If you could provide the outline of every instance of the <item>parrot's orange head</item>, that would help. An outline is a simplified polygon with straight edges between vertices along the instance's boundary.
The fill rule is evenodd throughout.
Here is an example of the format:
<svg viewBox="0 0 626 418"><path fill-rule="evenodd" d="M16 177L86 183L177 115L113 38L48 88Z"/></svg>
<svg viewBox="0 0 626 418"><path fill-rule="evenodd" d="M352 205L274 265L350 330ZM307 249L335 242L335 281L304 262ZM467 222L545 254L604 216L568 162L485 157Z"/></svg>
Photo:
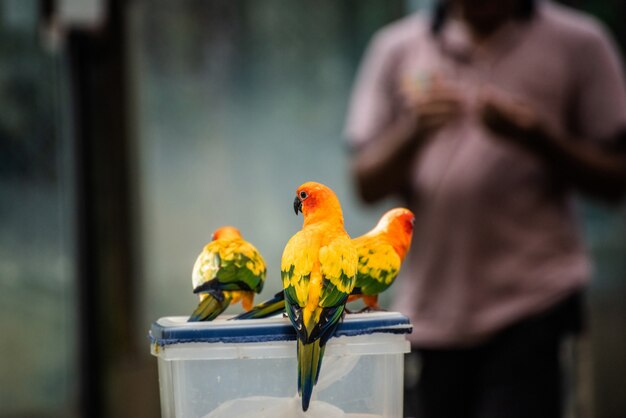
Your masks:
<svg viewBox="0 0 626 418"><path fill-rule="evenodd" d="M228 239L241 238L241 233L237 228L230 226L223 226L214 231L212 238L212 240L223 239Z"/></svg>
<svg viewBox="0 0 626 418"><path fill-rule="evenodd" d="M405 234L411 235L413 231L413 227L415 219L414 214L409 210L405 208L396 208L390 210L384 214L382 220L389 225L393 229L403 230Z"/></svg>
<svg viewBox="0 0 626 418"><path fill-rule="evenodd" d="M379 222L378 227L382 229L387 230L390 240L396 251L402 259L406 254L411 242L415 218L413 213L409 210L405 208L394 208L385 213Z"/></svg>
<svg viewBox="0 0 626 418"><path fill-rule="evenodd" d="M328 187L322 184L314 182L307 182L298 187L293 205L295 213L302 212L305 220L305 225L320 221L339 221L343 225L343 217L339 201L334 192Z"/></svg>

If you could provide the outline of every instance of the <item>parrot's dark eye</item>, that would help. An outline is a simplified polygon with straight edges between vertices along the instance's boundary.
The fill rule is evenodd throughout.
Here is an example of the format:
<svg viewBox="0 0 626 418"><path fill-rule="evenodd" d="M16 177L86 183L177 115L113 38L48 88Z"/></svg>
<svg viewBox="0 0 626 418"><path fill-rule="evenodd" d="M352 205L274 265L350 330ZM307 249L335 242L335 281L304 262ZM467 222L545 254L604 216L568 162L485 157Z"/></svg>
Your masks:
<svg viewBox="0 0 626 418"><path fill-rule="evenodd" d="M299 195L301 199L306 199L308 196L306 192L305 191L301 191Z"/></svg>

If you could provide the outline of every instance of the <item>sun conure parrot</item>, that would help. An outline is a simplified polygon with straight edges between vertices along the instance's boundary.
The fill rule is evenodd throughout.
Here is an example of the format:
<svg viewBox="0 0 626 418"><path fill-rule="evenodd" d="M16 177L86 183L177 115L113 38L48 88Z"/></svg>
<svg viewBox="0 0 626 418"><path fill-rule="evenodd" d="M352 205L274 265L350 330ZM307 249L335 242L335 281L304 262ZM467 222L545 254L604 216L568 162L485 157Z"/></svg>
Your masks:
<svg viewBox="0 0 626 418"><path fill-rule="evenodd" d="M199 294L200 302L198 306L189 318L189 322L202 321L211 321L219 315L232 303L241 302L245 310L250 310L253 304L254 294L262 291L266 273L266 267L265 262L257 249L251 244L243 239L239 230L230 226L225 226L218 229L213 233L212 241L205 246L197 258L192 273L193 292Z"/></svg>
<svg viewBox="0 0 626 418"><path fill-rule="evenodd" d="M352 240L356 247L358 256L358 267L356 283L348 302L362 298L367 308L375 310L380 309L377 303L378 295L385 290L392 284L396 277L410 245L413 229L414 215L410 210L403 208L394 208L385 213L374 228L365 234ZM272 298L233 318L234 319L259 319L274 315L284 310L284 295L282 290Z"/></svg>
<svg viewBox="0 0 626 418"><path fill-rule="evenodd" d="M414 216L410 210L403 208L394 208L385 213L374 228L365 234L354 239L353 242L356 246L359 259L356 284L350 297L349 302L362 298L367 310L381 310L377 302L379 294L387 289L393 282L398 274L411 242L413 230Z"/></svg>
<svg viewBox="0 0 626 418"><path fill-rule="evenodd" d="M356 250L350 238L344 229L344 222L339 200L331 189L319 183L308 182L298 187L293 205L296 213L302 212L304 219L303 227L287 243L282 256L281 271L287 314L296 331L297 336L298 392L302 398L302 411L308 410L313 388L317 382L326 343L332 336L343 315L345 304L355 284L358 258Z"/></svg>

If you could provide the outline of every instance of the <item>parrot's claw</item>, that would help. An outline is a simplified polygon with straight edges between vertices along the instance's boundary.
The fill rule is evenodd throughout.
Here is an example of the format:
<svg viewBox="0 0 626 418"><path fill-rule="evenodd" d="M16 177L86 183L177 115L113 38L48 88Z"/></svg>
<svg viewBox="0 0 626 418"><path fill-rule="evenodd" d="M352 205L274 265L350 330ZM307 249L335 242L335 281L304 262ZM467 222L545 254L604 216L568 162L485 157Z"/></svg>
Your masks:
<svg viewBox="0 0 626 418"><path fill-rule="evenodd" d="M386 310L378 306L376 307L367 306L357 312L358 313L363 313L382 312L386 312Z"/></svg>

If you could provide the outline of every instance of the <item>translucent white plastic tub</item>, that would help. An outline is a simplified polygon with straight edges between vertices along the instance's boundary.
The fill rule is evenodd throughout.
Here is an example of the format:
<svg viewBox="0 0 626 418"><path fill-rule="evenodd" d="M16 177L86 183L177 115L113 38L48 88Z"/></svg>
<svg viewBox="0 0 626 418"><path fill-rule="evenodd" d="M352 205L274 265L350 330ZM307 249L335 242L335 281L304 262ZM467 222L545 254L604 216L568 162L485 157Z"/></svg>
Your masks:
<svg viewBox="0 0 626 418"><path fill-rule="evenodd" d="M412 330L408 319L398 313L383 312L347 315L332 339L328 342L318 383L314 389L311 405L306 414L301 411L301 403L297 393L297 374L295 334L288 319L280 317L258 320L227 321L223 316L210 323L186 323L187 317L168 317L159 319L151 328L151 351L158 359L162 414L163 418L265 417L269 418L316 417L372 417L401 418L403 398L403 357L410 347L405 335Z"/></svg>

